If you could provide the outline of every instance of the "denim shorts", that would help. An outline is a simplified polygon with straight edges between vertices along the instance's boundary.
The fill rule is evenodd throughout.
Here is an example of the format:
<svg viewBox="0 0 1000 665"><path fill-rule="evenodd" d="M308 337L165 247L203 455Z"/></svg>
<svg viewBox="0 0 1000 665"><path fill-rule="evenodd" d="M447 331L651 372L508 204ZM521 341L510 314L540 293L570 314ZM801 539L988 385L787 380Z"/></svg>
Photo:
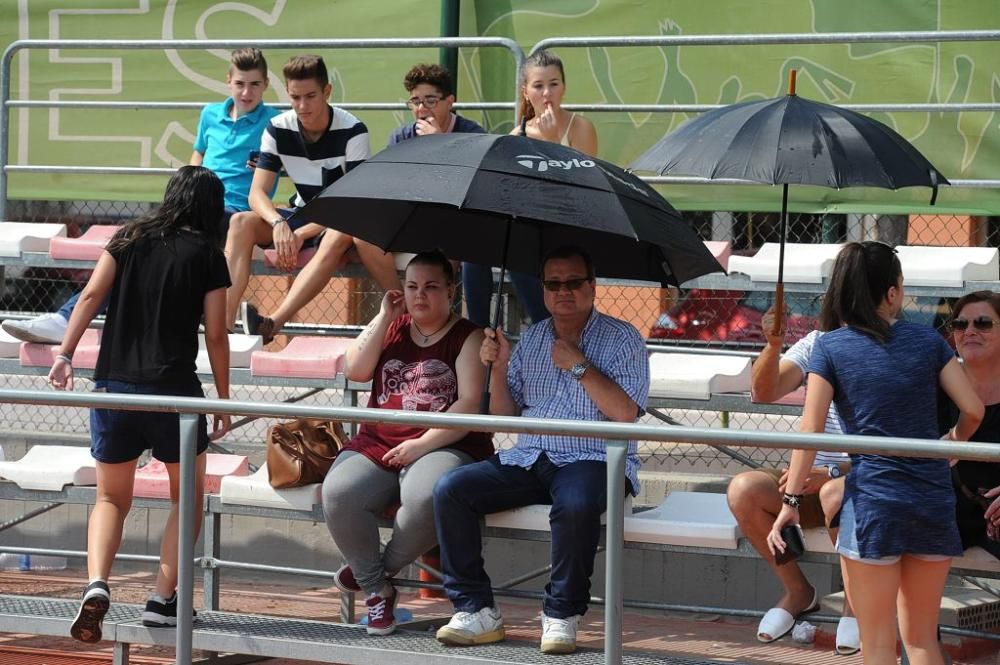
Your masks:
<svg viewBox="0 0 1000 665"><path fill-rule="evenodd" d="M179 417L177 413L91 409L90 415L92 443L91 452L94 459L102 463L115 464L135 460L146 450L151 449L154 457L165 463L179 463ZM182 387L132 383L109 380L100 380L95 383L95 392L147 395L166 395L204 397L204 393L199 383ZM199 455L208 448L207 419L203 415L199 419L197 451Z"/></svg>
<svg viewBox="0 0 1000 665"><path fill-rule="evenodd" d="M853 501L846 499L839 514L840 528L836 545L837 552L843 557L855 561L872 565L888 566L896 564L902 559L902 555L891 555L875 558L866 558L861 556L856 534ZM907 553L908 556L928 562L946 561L952 559L951 555L912 553Z"/></svg>

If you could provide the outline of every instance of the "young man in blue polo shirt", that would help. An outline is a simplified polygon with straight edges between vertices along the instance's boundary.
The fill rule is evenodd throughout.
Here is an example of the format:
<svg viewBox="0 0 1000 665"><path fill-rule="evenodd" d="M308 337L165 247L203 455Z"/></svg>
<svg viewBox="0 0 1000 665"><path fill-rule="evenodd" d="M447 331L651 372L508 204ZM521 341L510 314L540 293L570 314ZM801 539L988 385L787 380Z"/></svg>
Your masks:
<svg viewBox="0 0 1000 665"><path fill-rule="evenodd" d="M266 61L260 50L255 48L242 48L232 52L226 82L231 95L224 102L207 105L202 111L190 164L204 166L217 174L225 186L225 213L223 223L228 225L229 219L235 213L249 210L248 196L254 168L251 152L256 152L260 146L261 136L270 119L281 112L261 102L268 85L268 70ZM55 313L45 314L30 320L4 320L0 326L5 332L23 341L50 344L61 344L71 314L79 294L75 294Z"/></svg>

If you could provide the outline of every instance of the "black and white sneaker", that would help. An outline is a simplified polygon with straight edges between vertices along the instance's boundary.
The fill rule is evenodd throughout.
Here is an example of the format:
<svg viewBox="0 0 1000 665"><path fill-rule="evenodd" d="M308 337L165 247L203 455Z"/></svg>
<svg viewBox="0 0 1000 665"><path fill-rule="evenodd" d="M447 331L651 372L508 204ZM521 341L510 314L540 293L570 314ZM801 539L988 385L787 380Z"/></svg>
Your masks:
<svg viewBox="0 0 1000 665"><path fill-rule="evenodd" d="M175 627L177 624L177 597L176 592L170 598L165 600L157 594L151 595L147 602L141 618L142 625L148 627ZM197 612L193 610L193 620L197 621Z"/></svg>
<svg viewBox="0 0 1000 665"><path fill-rule="evenodd" d="M240 307L240 313L243 331L247 335L258 335L262 337L262 341L265 345L273 341L274 335L274 323L270 318L262 316L255 307L246 301L242 301Z"/></svg>
<svg viewBox="0 0 1000 665"><path fill-rule="evenodd" d="M85 590L80 608L71 626L70 633L73 638L79 641L87 643L96 643L102 639L102 626L103 620L110 606L110 590L106 582L99 580L90 583Z"/></svg>

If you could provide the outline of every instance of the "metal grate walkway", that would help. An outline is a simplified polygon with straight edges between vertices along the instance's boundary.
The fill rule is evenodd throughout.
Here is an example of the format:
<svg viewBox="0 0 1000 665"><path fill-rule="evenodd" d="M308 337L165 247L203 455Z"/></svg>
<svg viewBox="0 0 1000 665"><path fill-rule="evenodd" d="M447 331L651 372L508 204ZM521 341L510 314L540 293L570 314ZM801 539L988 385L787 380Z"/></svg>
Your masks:
<svg viewBox="0 0 1000 665"><path fill-rule="evenodd" d="M221 612L199 612L193 635L193 648L207 651L290 658L348 665L369 665L374 662L391 662L396 665L481 665L488 662L502 663L603 665L604 651L583 648L574 656L553 656L542 654L536 644L516 641L466 648L445 647L436 641L431 634L401 631L389 636L368 636L362 627L326 622ZM0 595L0 632L10 632L65 636L78 608L75 600ZM143 627L139 621L140 605L115 604L103 624L106 639L128 644L174 646L175 629L152 629ZM626 653L623 662L627 665L723 665L723 661L700 660L645 653Z"/></svg>

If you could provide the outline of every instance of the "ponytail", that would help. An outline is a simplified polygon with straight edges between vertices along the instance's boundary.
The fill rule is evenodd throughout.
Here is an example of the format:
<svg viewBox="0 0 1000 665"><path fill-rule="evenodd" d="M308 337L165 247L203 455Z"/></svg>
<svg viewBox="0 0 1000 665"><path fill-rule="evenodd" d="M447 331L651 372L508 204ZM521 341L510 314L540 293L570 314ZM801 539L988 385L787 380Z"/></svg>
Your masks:
<svg viewBox="0 0 1000 665"><path fill-rule="evenodd" d="M828 331L847 325L883 343L889 338L889 325L878 313L878 309L890 288L896 286L902 273L899 261L893 248L881 242L866 241L862 243L854 242L846 244L838 254L832 273L830 287L824 299L821 316L821 329Z"/></svg>
<svg viewBox="0 0 1000 665"><path fill-rule="evenodd" d="M518 122L523 123L535 117L535 111L525 94L526 74L529 68L538 67L543 68L555 65L559 70L560 76L565 84L565 75L563 63L559 57L549 51L542 49L529 56L522 64L519 73L521 96L518 118Z"/></svg>

